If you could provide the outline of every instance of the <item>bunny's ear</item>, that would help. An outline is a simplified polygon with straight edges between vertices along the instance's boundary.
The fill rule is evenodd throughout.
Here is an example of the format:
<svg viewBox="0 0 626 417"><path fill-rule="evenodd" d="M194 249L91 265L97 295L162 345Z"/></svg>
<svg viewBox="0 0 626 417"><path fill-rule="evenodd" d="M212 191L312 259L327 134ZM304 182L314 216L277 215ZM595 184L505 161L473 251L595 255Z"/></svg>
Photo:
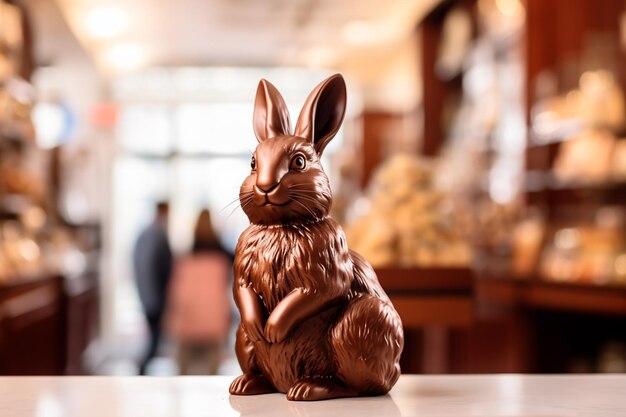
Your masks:
<svg viewBox="0 0 626 417"><path fill-rule="evenodd" d="M322 82L311 92L306 101L301 112L296 125L295 135L306 138L312 141L317 152L321 155L325 147L336 134L340 127L344 117L347 97L345 81L340 74L335 74Z"/></svg>
<svg viewBox="0 0 626 417"><path fill-rule="evenodd" d="M255 134L259 142L263 142L266 140L276 136L289 135L291 131L290 120L288 110L283 98L276 88L272 84L263 78L259 83L257 90L254 107L253 125Z"/></svg>

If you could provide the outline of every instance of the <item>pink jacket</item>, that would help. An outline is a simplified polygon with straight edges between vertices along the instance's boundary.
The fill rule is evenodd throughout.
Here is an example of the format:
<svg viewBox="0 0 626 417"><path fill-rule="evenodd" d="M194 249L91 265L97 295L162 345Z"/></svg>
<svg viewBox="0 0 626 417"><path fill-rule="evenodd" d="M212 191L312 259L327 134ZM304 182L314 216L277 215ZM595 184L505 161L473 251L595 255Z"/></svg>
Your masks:
<svg viewBox="0 0 626 417"><path fill-rule="evenodd" d="M178 260L175 265L174 272L170 285L167 321L168 332L179 342L196 343L221 342L226 340L230 324L230 298L229 277L232 266L228 257L220 252L209 252L189 255Z"/></svg>

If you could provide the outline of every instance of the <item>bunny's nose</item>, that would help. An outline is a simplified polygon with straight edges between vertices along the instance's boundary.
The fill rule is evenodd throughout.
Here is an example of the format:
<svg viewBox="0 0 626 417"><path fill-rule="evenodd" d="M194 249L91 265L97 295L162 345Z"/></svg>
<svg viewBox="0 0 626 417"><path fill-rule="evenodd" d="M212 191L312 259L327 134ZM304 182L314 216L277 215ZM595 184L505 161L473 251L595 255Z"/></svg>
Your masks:
<svg viewBox="0 0 626 417"><path fill-rule="evenodd" d="M264 193L269 193L276 188L279 184L278 182L268 183L262 182L258 182L257 180L256 187L256 188Z"/></svg>

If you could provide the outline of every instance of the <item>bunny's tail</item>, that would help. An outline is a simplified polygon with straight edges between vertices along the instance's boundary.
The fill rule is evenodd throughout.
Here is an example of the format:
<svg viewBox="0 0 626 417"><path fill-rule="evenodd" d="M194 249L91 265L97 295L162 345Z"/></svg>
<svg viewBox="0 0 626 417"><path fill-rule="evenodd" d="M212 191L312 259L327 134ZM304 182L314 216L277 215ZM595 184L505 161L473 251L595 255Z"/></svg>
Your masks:
<svg viewBox="0 0 626 417"><path fill-rule="evenodd" d="M346 385L354 389L361 395L381 395L387 393L396 382L400 374L399 361L404 342L401 322L397 313L388 302L372 295L363 295L352 300L340 318L337 324L332 330L332 344L338 365L337 374Z"/></svg>

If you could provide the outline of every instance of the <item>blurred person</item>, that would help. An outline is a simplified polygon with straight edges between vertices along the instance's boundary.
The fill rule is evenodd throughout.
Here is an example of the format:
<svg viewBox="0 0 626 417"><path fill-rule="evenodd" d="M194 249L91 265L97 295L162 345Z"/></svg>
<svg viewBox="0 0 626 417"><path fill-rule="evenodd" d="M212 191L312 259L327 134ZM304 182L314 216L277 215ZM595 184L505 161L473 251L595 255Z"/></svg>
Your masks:
<svg viewBox="0 0 626 417"><path fill-rule="evenodd" d="M135 275L139 296L149 329L150 335L147 351L140 365L140 374L145 375L147 364L156 356L161 334L161 320L165 309L167 289L172 271L173 261L167 234L167 228L169 212L169 204L165 202L158 202L155 208L156 213L152 222L139 236L135 245L133 256Z"/></svg>
<svg viewBox="0 0 626 417"><path fill-rule="evenodd" d="M192 368L197 368L201 365L202 373L216 374L220 363L223 350L226 343L231 322L230 295L230 279L233 255L224 249L212 225L210 211L204 208L200 213L195 226L193 246L190 254L176 261L169 295L167 324L168 330L177 345L177 357L180 373L189 374Z"/></svg>

